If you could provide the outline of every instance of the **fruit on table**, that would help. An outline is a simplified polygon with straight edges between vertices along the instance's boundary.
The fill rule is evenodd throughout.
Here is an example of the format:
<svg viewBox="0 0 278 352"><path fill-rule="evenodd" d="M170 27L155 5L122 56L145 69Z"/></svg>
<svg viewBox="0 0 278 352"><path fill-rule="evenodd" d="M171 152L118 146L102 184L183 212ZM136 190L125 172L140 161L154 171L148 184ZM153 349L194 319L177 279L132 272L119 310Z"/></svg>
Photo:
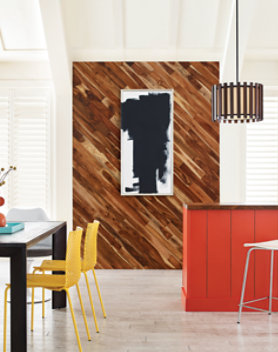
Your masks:
<svg viewBox="0 0 278 352"><path fill-rule="evenodd" d="M5 199L4 198L0 196L0 206L3 206L5 202Z"/></svg>
<svg viewBox="0 0 278 352"><path fill-rule="evenodd" d="M0 213L0 227L5 227L6 225L6 218L4 214Z"/></svg>

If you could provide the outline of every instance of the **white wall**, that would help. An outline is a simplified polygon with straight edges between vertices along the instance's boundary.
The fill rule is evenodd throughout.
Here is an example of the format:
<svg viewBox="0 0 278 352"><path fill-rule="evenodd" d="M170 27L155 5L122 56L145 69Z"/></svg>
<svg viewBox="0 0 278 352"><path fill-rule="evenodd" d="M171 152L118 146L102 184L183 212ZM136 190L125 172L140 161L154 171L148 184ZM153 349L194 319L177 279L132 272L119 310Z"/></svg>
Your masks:
<svg viewBox="0 0 278 352"><path fill-rule="evenodd" d="M0 86L8 87L19 86L24 87L28 86L43 87L53 87L53 107L52 116L53 118L51 130L52 134L52 148L51 163L53 168L53 172L51 181L52 187L53 211L50 215L53 220L68 220L69 230L72 225L72 183L71 179L72 171L72 106L71 91L56 90L53 83L51 67L48 62L0 62Z"/></svg>
<svg viewBox="0 0 278 352"><path fill-rule="evenodd" d="M245 171L246 143L246 127L244 124L230 125L221 124L220 127L220 201L224 203L245 203L245 181L246 175ZM246 60L243 65L241 73L240 81L253 82L263 83L266 86L278 86L278 61L264 61ZM225 81L225 74L223 77L223 81Z"/></svg>

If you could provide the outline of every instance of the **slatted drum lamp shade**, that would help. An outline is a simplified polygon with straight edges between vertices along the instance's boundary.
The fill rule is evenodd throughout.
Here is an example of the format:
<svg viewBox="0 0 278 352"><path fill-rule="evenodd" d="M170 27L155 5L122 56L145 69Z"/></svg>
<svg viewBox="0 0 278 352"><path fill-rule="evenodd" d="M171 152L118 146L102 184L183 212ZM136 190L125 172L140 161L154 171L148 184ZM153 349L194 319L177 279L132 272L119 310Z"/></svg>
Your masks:
<svg viewBox="0 0 278 352"><path fill-rule="evenodd" d="M258 83L240 83L239 78L239 26L238 13L239 11L238 0L236 0L236 83L225 83L213 85L212 90L212 122L226 122L230 123L235 122L257 122L263 120L263 85Z"/></svg>
<svg viewBox="0 0 278 352"><path fill-rule="evenodd" d="M245 83L226 83L214 85L212 89L212 120L215 122L226 122L230 123L235 122L248 122L263 121L263 85L258 83Z"/></svg>

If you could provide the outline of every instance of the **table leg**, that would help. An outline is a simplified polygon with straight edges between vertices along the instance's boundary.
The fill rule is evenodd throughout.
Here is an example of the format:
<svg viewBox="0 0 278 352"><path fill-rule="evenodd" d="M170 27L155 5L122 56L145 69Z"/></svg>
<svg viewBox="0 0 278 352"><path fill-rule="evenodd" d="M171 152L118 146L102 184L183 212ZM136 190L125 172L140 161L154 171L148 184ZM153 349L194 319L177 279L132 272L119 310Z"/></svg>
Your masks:
<svg viewBox="0 0 278 352"><path fill-rule="evenodd" d="M52 248L52 256L54 260L58 260L65 259L66 253L67 231L67 226L65 225L53 235ZM52 291L52 309L61 308L67 307L66 306L66 295L65 291L59 292ZM53 274L64 274L64 272L53 272Z"/></svg>
<svg viewBox="0 0 278 352"><path fill-rule="evenodd" d="M26 310L26 245L14 249L10 262L11 288L11 303L10 307L11 311L11 352L23 352L27 351L27 333Z"/></svg>

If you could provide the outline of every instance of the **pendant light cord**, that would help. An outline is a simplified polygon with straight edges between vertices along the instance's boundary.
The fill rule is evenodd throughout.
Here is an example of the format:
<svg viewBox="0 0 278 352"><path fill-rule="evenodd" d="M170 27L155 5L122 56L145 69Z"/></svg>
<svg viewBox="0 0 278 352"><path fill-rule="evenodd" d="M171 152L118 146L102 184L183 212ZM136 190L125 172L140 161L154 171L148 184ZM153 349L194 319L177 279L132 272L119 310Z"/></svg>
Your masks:
<svg viewBox="0 0 278 352"><path fill-rule="evenodd" d="M239 21L238 17L239 11L238 0L236 0L236 81L238 84L239 80Z"/></svg>

